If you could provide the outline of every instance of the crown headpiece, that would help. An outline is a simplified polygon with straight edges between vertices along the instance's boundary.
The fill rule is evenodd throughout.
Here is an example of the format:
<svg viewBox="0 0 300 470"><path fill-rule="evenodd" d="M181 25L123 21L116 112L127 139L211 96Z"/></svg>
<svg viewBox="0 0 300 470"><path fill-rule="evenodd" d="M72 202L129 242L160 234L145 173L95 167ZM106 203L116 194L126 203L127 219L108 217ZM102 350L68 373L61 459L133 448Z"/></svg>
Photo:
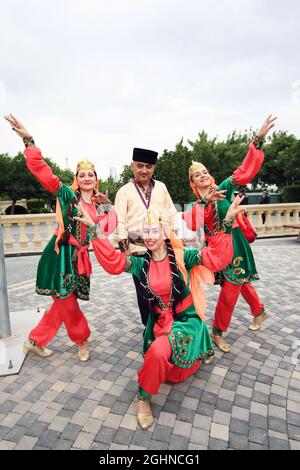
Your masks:
<svg viewBox="0 0 300 470"><path fill-rule="evenodd" d="M200 169L206 169L205 165L204 165L201 163L194 161L193 160L192 164L189 169L189 175L190 179L191 177L195 171L199 170Z"/></svg>
<svg viewBox="0 0 300 470"><path fill-rule="evenodd" d="M95 167L93 163L86 159L82 159L77 165L77 170L76 168L77 173L79 170L90 170L95 171Z"/></svg>
<svg viewBox="0 0 300 470"><path fill-rule="evenodd" d="M158 210L151 209L149 210L148 210L146 215L143 221L144 224L148 225L157 224L161 224L162 222L162 217Z"/></svg>

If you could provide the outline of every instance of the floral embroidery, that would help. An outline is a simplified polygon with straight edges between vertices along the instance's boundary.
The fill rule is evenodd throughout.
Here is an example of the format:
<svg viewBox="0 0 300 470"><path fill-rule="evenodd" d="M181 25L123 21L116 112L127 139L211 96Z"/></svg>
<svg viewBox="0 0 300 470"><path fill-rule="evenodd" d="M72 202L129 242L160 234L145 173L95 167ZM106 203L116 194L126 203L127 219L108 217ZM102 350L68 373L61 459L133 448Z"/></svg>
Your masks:
<svg viewBox="0 0 300 470"><path fill-rule="evenodd" d="M185 348L181 348L178 352L175 336L173 332L172 332L168 335L170 340L173 353L175 362L175 364L179 366L179 367L188 368L195 364L199 361L206 359L209 357L214 355L214 350L210 349L191 360L190 361L184 360L185 359L181 356L181 352L185 353ZM184 335L181 332L181 334L183 337ZM180 335L179 333L178 336L180 336Z"/></svg>
<svg viewBox="0 0 300 470"><path fill-rule="evenodd" d="M69 273L65 275L65 273L61 273L61 278L62 276L63 280L62 288L65 289L71 284L72 278L72 273Z"/></svg>
<svg viewBox="0 0 300 470"><path fill-rule="evenodd" d="M185 336L182 332L178 332L177 336L178 338L178 346L180 346L179 353L180 356L184 357L187 355L188 351L187 347L193 340L193 336L191 335Z"/></svg>
<svg viewBox="0 0 300 470"><path fill-rule="evenodd" d="M236 257L233 261L233 263L234 267L238 267L243 260L243 257Z"/></svg>
<svg viewBox="0 0 300 470"><path fill-rule="evenodd" d="M245 274L245 270L241 268L237 268L233 270L234 274L236 275Z"/></svg>

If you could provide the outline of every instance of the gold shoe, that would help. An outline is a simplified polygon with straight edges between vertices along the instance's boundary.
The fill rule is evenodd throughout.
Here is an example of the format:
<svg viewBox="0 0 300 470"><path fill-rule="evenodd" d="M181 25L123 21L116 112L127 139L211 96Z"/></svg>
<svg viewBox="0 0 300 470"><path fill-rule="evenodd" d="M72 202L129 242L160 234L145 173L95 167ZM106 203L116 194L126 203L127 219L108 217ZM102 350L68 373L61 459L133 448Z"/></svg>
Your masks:
<svg viewBox="0 0 300 470"><path fill-rule="evenodd" d="M251 331L257 331L261 329L261 325L263 321L267 319L269 315L268 316L267 312L263 309L261 313L256 317L254 317L254 318L248 329Z"/></svg>
<svg viewBox="0 0 300 470"><path fill-rule="evenodd" d="M209 365L213 363L214 359L214 356L212 355L203 360L203 364L205 365Z"/></svg>
<svg viewBox="0 0 300 470"><path fill-rule="evenodd" d="M145 430L149 428L153 424L154 420L152 413L150 402L149 400L137 400L136 406L137 418L138 423L141 428L141 429ZM139 412L139 408L143 405L144 408L146 403L147 405L148 410L147 411Z"/></svg>
<svg viewBox="0 0 300 470"><path fill-rule="evenodd" d="M87 362L90 358L90 353L89 349L88 344L89 343L85 342L80 345L79 344L78 355L77 353L79 361L83 362ZM88 347L81 348L82 345L86 346Z"/></svg>
<svg viewBox="0 0 300 470"><path fill-rule="evenodd" d="M23 350L25 354L32 352L39 356L40 357L45 358L49 357L53 355L53 351L44 347L36 346L29 340L28 340L24 343Z"/></svg>
<svg viewBox="0 0 300 470"><path fill-rule="evenodd" d="M229 353L230 351L230 347L228 343L226 342L222 336L216 335L213 332L211 335L212 342L216 345L218 349L224 353Z"/></svg>

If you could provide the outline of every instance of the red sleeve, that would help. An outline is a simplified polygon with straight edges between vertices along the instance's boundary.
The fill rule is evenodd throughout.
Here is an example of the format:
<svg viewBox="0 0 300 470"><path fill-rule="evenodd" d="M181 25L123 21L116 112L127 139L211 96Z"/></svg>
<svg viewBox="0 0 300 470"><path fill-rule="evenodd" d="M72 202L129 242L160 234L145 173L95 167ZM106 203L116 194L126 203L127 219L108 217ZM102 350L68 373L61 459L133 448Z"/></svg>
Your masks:
<svg viewBox="0 0 300 470"><path fill-rule="evenodd" d="M199 205L198 201L196 201L191 209L182 213L182 218L185 222L188 229L194 231L196 231L198 227L202 225L204 220L204 216L203 209L204 208Z"/></svg>
<svg viewBox="0 0 300 470"><path fill-rule="evenodd" d="M220 271L230 264L234 255L234 252L231 234L226 234L219 232L218 234L210 238L209 242L207 247L203 248L202 253L202 257L203 265L209 269L214 272Z"/></svg>
<svg viewBox="0 0 300 470"><path fill-rule="evenodd" d="M60 184L60 180L58 176L54 175L51 169L47 163L43 160L41 152L39 148L35 147L27 147L24 152L26 159L26 164L29 170L47 191L54 192L58 189Z"/></svg>
<svg viewBox="0 0 300 470"><path fill-rule="evenodd" d="M120 274L125 271L126 267L126 257L124 253L115 250L113 246L109 240L105 238L97 238L92 241L93 250L98 261L105 271L111 274Z"/></svg>
<svg viewBox="0 0 300 470"><path fill-rule="evenodd" d="M111 208L109 212L105 213L100 216L100 221L99 226L101 234L103 234L107 236L111 235L115 230L117 226L118 222L117 214L114 208Z"/></svg>
<svg viewBox="0 0 300 470"><path fill-rule="evenodd" d="M264 160L264 151L260 150L255 147L254 143L251 143L248 152L241 165L233 172L233 176L235 181L238 185L245 185L249 183L256 175L259 171L261 167Z"/></svg>

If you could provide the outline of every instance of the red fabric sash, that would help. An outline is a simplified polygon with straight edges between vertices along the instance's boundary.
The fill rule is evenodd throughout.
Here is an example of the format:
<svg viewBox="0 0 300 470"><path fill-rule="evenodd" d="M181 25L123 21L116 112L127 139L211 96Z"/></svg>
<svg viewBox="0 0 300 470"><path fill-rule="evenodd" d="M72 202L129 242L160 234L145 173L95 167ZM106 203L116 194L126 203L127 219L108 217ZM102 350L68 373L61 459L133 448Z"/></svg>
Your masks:
<svg viewBox="0 0 300 470"><path fill-rule="evenodd" d="M79 275L83 275L89 278L92 272L92 267L90 259L88 254L89 244L85 245L86 246L81 246L74 236L70 233L69 242L69 243L77 248L78 252L77 270ZM54 234L57 236L58 232L57 228Z"/></svg>

